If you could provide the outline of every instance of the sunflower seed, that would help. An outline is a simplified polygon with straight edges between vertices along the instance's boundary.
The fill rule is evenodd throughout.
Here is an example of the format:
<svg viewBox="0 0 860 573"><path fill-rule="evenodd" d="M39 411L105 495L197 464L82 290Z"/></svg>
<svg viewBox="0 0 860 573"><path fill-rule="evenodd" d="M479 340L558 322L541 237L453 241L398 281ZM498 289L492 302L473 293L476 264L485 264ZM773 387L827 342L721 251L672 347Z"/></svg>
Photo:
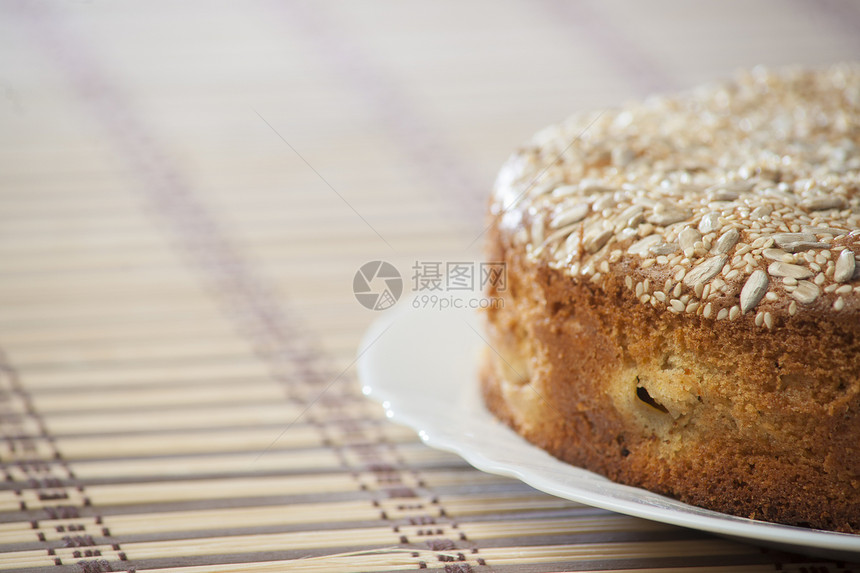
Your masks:
<svg viewBox="0 0 860 573"><path fill-rule="evenodd" d="M777 245L781 248L788 244L800 242L815 242L815 236L811 233L802 232L804 233L796 232L798 233L778 233L773 235L772 237Z"/></svg>
<svg viewBox="0 0 860 573"><path fill-rule="evenodd" d="M686 256L690 257L694 250L694 244L702 238L702 234L694 228L690 227L686 227L680 232L678 239L679 246Z"/></svg>
<svg viewBox="0 0 860 573"><path fill-rule="evenodd" d="M659 226L666 226L688 219L690 212L673 209L658 212L656 210L646 218L647 221Z"/></svg>
<svg viewBox="0 0 860 573"><path fill-rule="evenodd" d="M812 276L813 274L811 270L803 266L786 263L779 261L773 261L768 268L768 274L777 277L789 277L798 280L807 278Z"/></svg>
<svg viewBox="0 0 860 573"><path fill-rule="evenodd" d="M726 262L727 256L716 256L704 261L687 273L683 280L684 284L691 287L700 282L704 283L708 281L718 274Z"/></svg>
<svg viewBox="0 0 860 573"><path fill-rule="evenodd" d="M845 200L841 197L833 195L828 195L826 196L821 196L809 199L805 201L801 202L801 207L814 211L824 210L837 208L840 209L845 207Z"/></svg>
<svg viewBox="0 0 860 573"><path fill-rule="evenodd" d="M580 221L586 217L589 212L590 208L587 203L578 203L558 213L551 221L549 227L552 229L557 229Z"/></svg>
<svg viewBox="0 0 860 573"><path fill-rule="evenodd" d="M661 243L656 245L649 248L649 253L662 256L674 253L678 250L678 244L674 243Z"/></svg>
<svg viewBox="0 0 860 573"><path fill-rule="evenodd" d="M836 261L835 268L833 276L833 280L840 283L848 282L853 277L856 265L854 254L850 249L846 249L841 252Z"/></svg>
<svg viewBox="0 0 860 573"><path fill-rule="evenodd" d="M820 288L815 283L806 280L798 281L798 286L790 295L802 304L809 304L815 301L815 299L820 295Z"/></svg>
<svg viewBox="0 0 860 573"><path fill-rule="evenodd" d="M579 189L584 193L605 193L614 191L615 189L607 185L598 179L582 179L579 184Z"/></svg>
<svg viewBox="0 0 860 573"><path fill-rule="evenodd" d="M783 256L788 254L780 249L771 248L767 248L762 251L762 255L766 258L772 260L781 261Z"/></svg>
<svg viewBox="0 0 860 573"><path fill-rule="evenodd" d="M638 255L643 258L647 256L651 247L655 246L663 241L663 237L657 234L653 234L645 237L634 243L628 248L628 253Z"/></svg>
<svg viewBox="0 0 860 573"><path fill-rule="evenodd" d="M835 236L849 232L847 230L838 228L821 226L811 226L803 225L801 230L805 233L809 233L817 235L820 234L827 234Z"/></svg>
<svg viewBox="0 0 860 573"><path fill-rule="evenodd" d="M584 241L584 245L587 252L594 253L600 250L608 241L612 237L614 233L612 229L606 229L601 231L597 231L589 234Z"/></svg>
<svg viewBox="0 0 860 573"><path fill-rule="evenodd" d="M644 207L641 205L632 205L619 214L613 221L614 226L619 230L630 227L633 227L639 224L643 219L641 215L644 211Z"/></svg>
<svg viewBox="0 0 860 573"><path fill-rule="evenodd" d="M707 234L720 229L719 217L719 213L715 212L707 212L702 218L698 226L698 230L703 234Z"/></svg>
<svg viewBox="0 0 860 573"><path fill-rule="evenodd" d="M761 270L755 270L749 277L743 287L740 294L740 300L741 312L744 314L756 306L764 295L767 290L769 283L767 274Z"/></svg>
<svg viewBox="0 0 860 573"><path fill-rule="evenodd" d="M719 238L716 243L716 252L719 254L726 254L737 242L739 238L739 233L737 229L731 228L722 235Z"/></svg>
<svg viewBox="0 0 860 573"><path fill-rule="evenodd" d="M806 251L812 249L825 249L830 247L829 244L820 242L800 241L791 242L780 245L782 248L789 252L795 252Z"/></svg>
<svg viewBox="0 0 860 573"><path fill-rule="evenodd" d="M770 205L761 205L753 210L750 214L750 219L760 219L771 214L774 208Z"/></svg>
<svg viewBox="0 0 860 573"><path fill-rule="evenodd" d="M628 147L625 146L621 147L616 147L611 150L611 161L614 166L622 168L628 166L635 158L635 153Z"/></svg>

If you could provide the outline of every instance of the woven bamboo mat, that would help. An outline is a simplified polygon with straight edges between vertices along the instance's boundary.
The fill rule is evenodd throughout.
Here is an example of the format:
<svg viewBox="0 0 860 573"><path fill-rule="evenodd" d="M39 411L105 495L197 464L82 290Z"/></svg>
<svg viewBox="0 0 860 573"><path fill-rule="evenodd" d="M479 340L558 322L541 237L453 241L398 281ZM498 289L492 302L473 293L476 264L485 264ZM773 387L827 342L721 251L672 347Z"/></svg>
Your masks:
<svg viewBox="0 0 860 573"><path fill-rule="evenodd" d="M0 5L0 460L0 571L254 571L354 572L422 569L457 572L640 571L856 571L860 568L759 548L551 498L515 481L475 471L457 457L424 447L411 430L393 424L359 392L353 364L359 337L379 312L365 309L353 297L353 274L368 260L388 260L405 274L418 261L479 260L483 208L495 171L511 150L533 132L577 109L599 108L656 91L684 88L754 64L823 64L860 54L860 8L851 2L392 2L260 2L249 4L21 0Z"/></svg>

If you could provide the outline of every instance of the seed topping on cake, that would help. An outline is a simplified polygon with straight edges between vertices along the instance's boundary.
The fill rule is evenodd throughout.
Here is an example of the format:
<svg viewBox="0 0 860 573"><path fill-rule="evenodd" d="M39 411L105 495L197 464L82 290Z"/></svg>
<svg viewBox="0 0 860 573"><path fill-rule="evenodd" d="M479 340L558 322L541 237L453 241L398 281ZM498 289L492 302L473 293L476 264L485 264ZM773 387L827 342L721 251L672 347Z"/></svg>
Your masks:
<svg viewBox="0 0 860 573"><path fill-rule="evenodd" d="M738 77L734 82L702 88L680 96L657 97L598 115L580 115L544 130L508 161L497 180L493 209L531 256L578 279L600 286L627 272L621 283L642 303L711 320L736 320L750 312L754 323L771 330L786 319L811 309L860 310L860 138L860 65L839 65L823 71L757 69Z"/></svg>

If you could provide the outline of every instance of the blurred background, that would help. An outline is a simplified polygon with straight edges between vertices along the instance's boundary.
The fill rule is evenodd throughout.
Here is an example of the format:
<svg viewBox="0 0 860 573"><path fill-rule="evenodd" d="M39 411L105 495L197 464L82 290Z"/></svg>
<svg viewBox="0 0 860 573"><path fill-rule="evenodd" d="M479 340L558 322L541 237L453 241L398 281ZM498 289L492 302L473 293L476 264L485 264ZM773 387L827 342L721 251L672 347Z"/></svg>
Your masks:
<svg viewBox="0 0 860 573"><path fill-rule="evenodd" d="M512 150L541 128L579 110L597 110L654 94L728 78L740 67L793 65L822 66L860 56L860 4L852 1L478 1L470 2L320 1L198 2L69 0L64 2L21 0L0 3L0 343L3 375L0 395L6 511L5 567L54 567L92 561L102 567L160 568L327 555L343 551L336 541L326 549L298 540L268 546L258 536L315 530L318 518L295 517L296 504L332 499L376 500L387 491L378 471L346 439L369 431L369 443L399 443L388 466L409 475L436 471L445 485L415 494L429 500L443 492L466 499L487 479L447 454L432 454L409 432L389 424L359 396L352 366L361 334L380 313L361 306L353 295L353 275L366 261L388 260L402 273L407 293L416 261L479 261L486 203L496 172ZM573 511L500 477L491 487L530 499L535 511ZM25 531L31 522L78 526L90 536L83 550L69 545L55 527L34 527L43 537ZM212 512L245 507L246 523L214 528ZM251 536L227 552L205 544L220 535ZM353 546L410 546L389 532L383 541L349 543ZM419 557L398 554L404 568L428 559L423 545ZM291 525L255 512L274 506ZM495 546L517 546L525 525ZM157 512L165 526L153 530L140 525ZM515 519L514 510L497 507L495 520ZM316 476L314 487L288 481L296 476ZM400 518L387 516L380 527L395 528ZM62 522L58 507L77 508ZM105 535L101 522L120 523ZM205 548L189 550L192 536Z"/></svg>

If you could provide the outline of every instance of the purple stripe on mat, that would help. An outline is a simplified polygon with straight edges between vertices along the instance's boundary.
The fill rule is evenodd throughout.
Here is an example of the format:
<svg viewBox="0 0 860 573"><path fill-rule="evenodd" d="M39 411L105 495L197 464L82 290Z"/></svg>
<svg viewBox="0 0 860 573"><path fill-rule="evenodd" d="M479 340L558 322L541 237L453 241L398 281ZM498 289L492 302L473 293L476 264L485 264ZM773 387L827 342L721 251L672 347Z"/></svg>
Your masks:
<svg viewBox="0 0 860 573"><path fill-rule="evenodd" d="M62 72L80 102L104 130L120 156L127 161L139 184L138 188L161 220L190 265L198 271L242 333L254 342L258 353L289 392L294 383L307 383L318 389L339 379L328 366L326 357L310 342L312 331L302 325L298 316L287 311L252 267L237 252L204 203L185 180L181 171L133 112L133 108L101 68L99 60L82 38L74 36L51 11L47 4L18 4L23 17L35 37ZM338 415L341 403L331 395L317 403L311 401L308 407L315 405L325 413L319 418L307 417L352 475L357 489L367 493L375 507L383 500L406 495L424 500L413 513L392 520L381 508L378 519L392 528L392 545L408 545L411 541L398 530L404 519L421 523L437 523L456 528L457 524L445 516L445 509L431 487L424 482L418 469L410 468L382 432L367 435L367 430ZM282 369L298 372L300 376L278 376ZM473 553L478 552L474 544L468 544ZM358 464L348 461L357 458Z"/></svg>
<svg viewBox="0 0 860 573"><path fill-rule="evenodd" d="M434 188L447 197L455 215L476 224L482 220L486 206L486 196L492 184L492 180L484 180L462 159L461 155L441 130L433 127L432 122L399 85L397 79L387 72L364 50L363 46L348 30L338 26L336 19L327 16L325 6L318 2L270 2L267 4L293 34L299 34L304 42L325 59L337 77L349 87L351 93L358 96L377 124L382 125L397 144L415 172L427 181L433 182Z"/></svg>
<svg viewBox="0 0 860 573"><path fill-rule="evenodd" d="M16 482L19 486L14 491L18 504L18 511L26 514L37 550L44 549L57 565L63 565L62 560L56 556L43 530L42 521L62 519L67 521L68 535L61 536L64 546L82 548L76 553L87 556L101 557L102 546L112 546L112 551L122 556L119 540L112 537L110 531L103 528L98 543L84 523L74 523L85 511L99 524L102 516L93 506L88 496L86 486L79 480L55 443L44 420L21 383L18 373L0 348L0 405L13 394L20 399L11 405L13 412L8 412L6 407L1 408L5 430L3 437L8 452L1 466L5 483ZM25 497L26 490L34 490L34 495ZM12 473L26 477L16 480ZM50 455L50 460L41 460L46 454ZM36 432L28 431L35 424ZM29 501L34 498L39 501L35 504ZM54 529L49 524L47 531ZM33 424L25 424L26 419Z"/></svg>

